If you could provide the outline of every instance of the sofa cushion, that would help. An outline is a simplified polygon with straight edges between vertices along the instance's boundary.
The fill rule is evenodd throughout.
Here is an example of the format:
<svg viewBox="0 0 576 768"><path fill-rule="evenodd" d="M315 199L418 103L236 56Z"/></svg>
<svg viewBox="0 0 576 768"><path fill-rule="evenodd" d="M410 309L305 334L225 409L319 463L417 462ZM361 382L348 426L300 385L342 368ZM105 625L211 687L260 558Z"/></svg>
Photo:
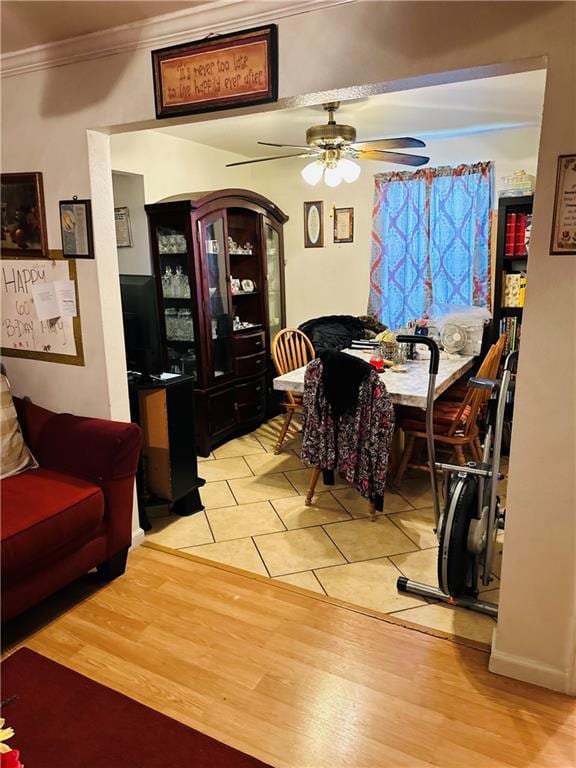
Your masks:
<svg viewBox="0 0 576 768"><path fill-rule="evenodd" d="M1 452L0 477L5 478L15 475L30 467L37 467L38 464L25 443L20 427L8 380L5 375L0 374L0 416L1 438Z"/></svg>
<svg viewBox="0 0 576 768"><path fill-rule="evenodd" d="M104 497L100 488L88 482L50 470L38 468L2 481L1 496L2 524L1 536L2 544L2 573L16 579L25 576L48 565L50 561L81 545L92 537L103 524L104 508Z"/></svg>

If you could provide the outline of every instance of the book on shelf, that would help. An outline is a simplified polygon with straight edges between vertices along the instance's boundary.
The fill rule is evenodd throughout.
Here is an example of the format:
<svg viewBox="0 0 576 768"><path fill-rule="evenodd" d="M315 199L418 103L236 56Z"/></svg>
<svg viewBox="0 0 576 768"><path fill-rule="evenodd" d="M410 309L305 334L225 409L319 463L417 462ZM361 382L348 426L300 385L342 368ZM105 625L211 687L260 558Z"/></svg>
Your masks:
<svg viewBox="0 0 576 768"><path fill-rule="evenodd" d="M504 273L503 298L503 307L507 308L514 307L523 307L524 303L526 286L526 273Z"/></svg>
<svg viewBox="0 0 576 768"><path fill-rule="evenodd" d="M515 317L504 317L500 322L500 334L505 333L507 337L504 349L503 354L506 355L513 351L515 351L519 348L521 333L521 322L519 318Z"/></svg>
<svg viewBox="0 0 576 768"><path fill-rule="evenodd" d="M525 255L528 256L531 234L532 218L532 214L530 213L526 215L525 229L524 240L524 247Z"/></svg>
<svg viewBox="0 0 576 768"><path fill-rule="evenodd" d="M508 212L506 215L506 228L505 251L505 257L513 257L515 252L515 242L516 222L517 214L513 212Z"/></svg>
<svg viewBox="0 0 576 768"><path fill-rule="evenodd" d="M506 258L526 258L529 242L531 226L531 214L522 213L508 212L506 216L505 250L504 254Z"/></svg>
<svg viewBox="0 0 576 768"><path fill-rule="evenodd" d="M518 213L516 217L515 239L514 250L514 256L525 256L525 243L526 221L526 213Z"/></svg>

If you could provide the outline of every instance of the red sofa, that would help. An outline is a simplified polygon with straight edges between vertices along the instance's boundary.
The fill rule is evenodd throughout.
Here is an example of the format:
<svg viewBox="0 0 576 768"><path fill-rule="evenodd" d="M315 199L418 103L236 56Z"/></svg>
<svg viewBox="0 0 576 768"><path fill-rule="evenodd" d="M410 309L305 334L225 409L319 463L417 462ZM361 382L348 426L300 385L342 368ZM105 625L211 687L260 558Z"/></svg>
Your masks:
<svg viewBox="0 0 576 768"><path fill-rule="evenodd" d="M1 542L2 620L10 619L95 567L103 579L110 580L124 573L128 549L131 543L133 490L141 443L141 434L138 425L53 413L26 400L14 399L24 437L40 466L4 480L1 484Z"/></svg>

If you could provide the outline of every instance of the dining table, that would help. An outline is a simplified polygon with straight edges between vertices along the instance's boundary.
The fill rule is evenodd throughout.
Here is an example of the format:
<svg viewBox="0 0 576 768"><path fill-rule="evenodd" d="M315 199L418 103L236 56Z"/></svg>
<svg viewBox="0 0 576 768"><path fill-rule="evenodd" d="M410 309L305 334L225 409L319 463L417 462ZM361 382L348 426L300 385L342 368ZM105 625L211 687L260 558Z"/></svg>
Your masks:
<svg viewBox="0 0 576 768"><path fill-rule="evenodd" d="M425 351L419 353L419 358L415 360L407 360L401 367L404 371L394 371L386 367L379 375L385 385L394 405L413 406L426 410L429 375L429 353ZM434 393L435 400L473 366L475 357L441 352L439 366ZM304 366L274 378L272 387L276 390L303 393L306 366ZM345 348L344 352L356 356L369 362L373 355L372 351Z"/></svg>

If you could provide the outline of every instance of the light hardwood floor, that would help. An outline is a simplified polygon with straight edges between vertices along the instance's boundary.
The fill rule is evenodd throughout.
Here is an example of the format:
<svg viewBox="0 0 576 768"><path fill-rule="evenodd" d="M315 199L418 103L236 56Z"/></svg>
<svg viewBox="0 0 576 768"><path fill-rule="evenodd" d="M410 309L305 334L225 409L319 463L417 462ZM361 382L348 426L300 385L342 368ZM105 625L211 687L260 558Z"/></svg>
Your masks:
<svg viewBox="0 0 576 768"><path fill-rule="evenodd" d="M547 767L568 768L575 765L576 701L561 695L488 673L486 652L427 635L328 602L296 588L196 561L191 557L143 547L131 554L126 575L105 587L87 577L9 627L7 652L24 645L278 768L377 768L439 766L444 768Z"/></svg>

